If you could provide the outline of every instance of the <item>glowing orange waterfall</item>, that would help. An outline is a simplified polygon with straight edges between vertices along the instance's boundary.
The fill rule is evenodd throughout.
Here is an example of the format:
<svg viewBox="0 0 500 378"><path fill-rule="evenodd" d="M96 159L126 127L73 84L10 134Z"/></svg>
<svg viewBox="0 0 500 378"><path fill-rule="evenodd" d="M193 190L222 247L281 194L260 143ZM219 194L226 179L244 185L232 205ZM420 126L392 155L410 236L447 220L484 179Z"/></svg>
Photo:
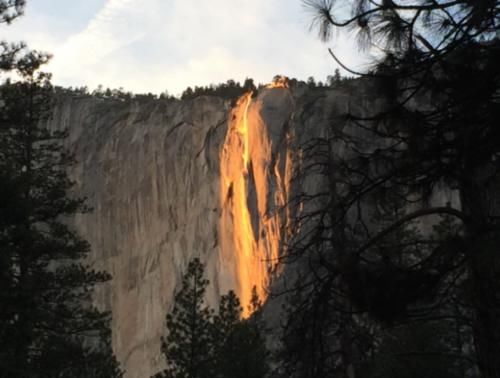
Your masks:
<svg viewBox="0 0 500 378"><path fill-rule="evenodd" d="M257 106L252 99L252 93L247 93L240 98L232 111L228 129L220 157L220 198L222 211L220 225L221 258L234 273L233 279L243 308L245 318L250 314L249 306L253 286L261 300L266 299L268 286L279 256L279 250L286 216L276 210L286 204L291 165L289 153L280 158L287 160L283 163L279 161L279 157L272 158L272 144L265 124L259 116Z"/></svg>

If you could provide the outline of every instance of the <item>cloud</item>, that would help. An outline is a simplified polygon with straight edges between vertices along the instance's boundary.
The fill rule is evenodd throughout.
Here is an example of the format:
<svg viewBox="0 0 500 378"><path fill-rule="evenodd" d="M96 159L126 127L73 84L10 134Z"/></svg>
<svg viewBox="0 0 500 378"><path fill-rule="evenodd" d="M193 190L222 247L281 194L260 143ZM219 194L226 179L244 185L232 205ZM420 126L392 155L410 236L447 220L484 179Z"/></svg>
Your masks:
<svg viewBox="0 0 500 378"><path fill-rule="evenodd" d="M283 74L304 79L311 75L323 79L334 71L335 66L324 45L308 29L310 15L301 8L299 0L130 0L107 0L82 29L60 38L49 33L44 37L55 56L49 68L54 74L54 81L64 86L87 85L92 88L100 84L106 87L120 87L137 92L160 92L166 89L171 93L178 94L187 86L202 85L221 82L230 79L242 80L248 76L259 82L267 82L276 74ZM349 63L356 61L355 52L347 39L342 38L336 48Z"/></svg>
<svg viewBox="0 0 500 378"><path fill-rule="evenodd" d="M62 45L57 47L54 52L54 58L50 66L54 73L56 79L66 81L83 74L84 79L86 73L102 64L106 64L106 60L114 52L128 45L141 38L144 34L140 27L135 27L127 22L134 13L135 0L108 0L104 7L90 21L84 30L70 36ZM100 71L93 71L94 76Z"/></svg>

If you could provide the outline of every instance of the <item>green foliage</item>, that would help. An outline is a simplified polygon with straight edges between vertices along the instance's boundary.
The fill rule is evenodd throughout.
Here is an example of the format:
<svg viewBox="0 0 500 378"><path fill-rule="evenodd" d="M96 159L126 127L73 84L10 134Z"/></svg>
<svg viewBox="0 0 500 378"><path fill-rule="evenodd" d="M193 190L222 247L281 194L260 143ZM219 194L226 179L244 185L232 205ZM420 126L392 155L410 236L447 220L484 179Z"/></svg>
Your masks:
<svg viewBox="0 0 500 378"><path fill-rule="evenodd" d="M244 83L243 85L243 89L248 92L249 91L255 91L256 89L256 87L253 79L251 78L246 78Z"/></svg>
<svg viewBox="0 0 500 378"><path fill-rule="evenodd" d="M167 336L163 338L161 348L167 363L167 368L159 377L194 378L206 377L207 372L211 371L212 358L210 345L211 339L210 323L212 314L210 309L204 305L204 296L208 281L203 278L203 266L198 258L189 263L187 271L182 280L181 288L175 297L173 310L166 317Z"/></svg>
<svg viewBox="0 0 500 378"><path fill-rule="evenodd" d="M23 43L9 43L2 40L0 43L0 73L11 70L16 67L17 62L23 51L25 51L26 45ZM15 19L23 14L25 5L25 0L0 0L0 23L10 24Z"/></svg>
<svg viewBox="0 0 500 378"><path fill-rule="evenodd" d="M154 377L183 378L194 378L198 377L209 378L260 378L265 377L269 369L268 364L268 353L258 323L253 319L242 319L242 309L239 300L233 291L221 297L217 316L212 309L204 306L204 296L208 281L203 278L203 266L199 259L195 258L189 264L180 289L176 295L173 308L166 318L167 336L162 339L162 351L165 356L167 367L163 372L159 373Z"/></svg>
<svg viewBox="0 0 500 378"><path fill-rule="evenodd" d="M62 147L64 133L51 131L43 126L49 116L52 90L48 75L38 72L38 67L46 61L46 55L30 52L18 61L17 71L24 81L6 82L0 89L2 103L0 137L0 176L3 182L0 203L0 224L1 280L4 289L0 297L1 306L0 327L0 370L9 376L74 376L90 363L89 357L97 361L94 366L113 372L110 376L122 376L109 345L109 314L98 310L91 305L93 287L110 279L108 274L93 270L83 262L89 251L89 245L70 228L64 218L86 210L83 199L71 198L68 193L73 184L65 173L72 159ZM98 361L106 362L100 367Z"/></svg>
<svg viewBox="0 0 500 378"><path fill-rule="evenodd" d="M311 89L316 87L317 85L314 77L313 76L309 76L311 77L308 77L307 82L308 87L311 88Z"/></svg>
<svg viewBox="0 0 500 378"><path fill-rule="evenodd" d="M327 77L327 85L330 87L336 87L340 85L344 79L342 77L340 73L340 71L337 67L334 72L334 76L330 75Z"/></svg>
<svg viewBox="0 0 500 378"><path fill-rule="evenodd" d="M0 377L121 377L122 373L111 351L109 326L110 314L99 310L92 305L93 288L111 278L105 272L95 271L84 262L89 252L89 245L69 226L68 217L87 210L83 199L70 197L69 192L73 185L66 172L73 160L63 147L65 133L45 128L50 115L53 92L49 75L38 71L48 60L50 55L28 50L21 44L0 56L2 70L15 69L19 79L15 82L5 81L0 88L0 254ZM22 12L24 1L0 1L0 16L7 23Z"/></svg>
<svg viewBox="0 0 500 378"><path fill-rule="evenodd" d="M5 23L9 24L16 18L20 16L24 13L25 0L0 0L0 23Z"/></svg>
<svg viewBox="0 0 500 378"><path fill-rule="evenodd" d="M200 86L195 86L194 89L189 87L182 93L181 98L182 100L186 100L195 98L201 96L216 96L228 99L234 99L239 97L243 94L255 88L255 86L252 79L247 78L243 86L238 82L231 79L224 83L202 87Z"/></svg>

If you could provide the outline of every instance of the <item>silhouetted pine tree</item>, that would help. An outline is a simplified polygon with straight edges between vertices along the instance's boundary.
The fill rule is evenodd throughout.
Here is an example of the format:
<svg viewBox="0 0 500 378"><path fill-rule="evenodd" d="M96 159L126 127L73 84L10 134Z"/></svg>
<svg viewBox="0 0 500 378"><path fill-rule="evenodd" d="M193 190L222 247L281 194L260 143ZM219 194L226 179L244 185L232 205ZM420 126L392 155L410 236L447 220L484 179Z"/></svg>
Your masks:
<svg viewBox="0 0 500 378"><path fill-rule="evenodd" d="M83 200L71 198L68 193L72 186L66 172L72 160L62 146L64 133L51 131L45 128L50 113L53 90L49 75L39 72L39 67L48 61L49 55L27 51L24 44L10 44L3 42L0 47L0 71L16 70L19 80L15 82L6 81L0 87L0 346L0 377L118 377L122 375L112 353L110 342L109 315L93 308L91 294L95 285L110 279L106 273L94 271L84 263L90 246L68 226L67 220L76 213L86 210ZM25 2L20 0L0 0L0 22L9 23L23 12Z"/></svg>
<svg viewBox="0 0 500 378"><path fill-rule="evenodd" d="M167 316L166 320L167 336L162 339L162 352L165 356L167 368L154 376L158 378L193 378L197 377L208 378L264 378L269 370L268 359L268 352L265 345L265 341L258 324L254 318L242 319L242 309L238 298L232 290L220 298L219 312L215 316L213 310L204 305L204 296L208 282L203 276L203 266L199 259L195 258L189 264L182 281L181 287L175 297L173 309ZM255 303L260 302L256 298Z"/></svg>
<svg viewBox="0 0 500 378"><path fill-rule="evenodd" d="M363 350L357 342L373 332L357 334L358 326L393 327L405 322L432 322L434 318L449 319L465 334L474 335L467 349L450 348L447 352L457 358L476 360L481 376L500 377L500 280L499 235L500 135L497 125L500 114L499 88L500 84L499 1L433 1L423 0L401 1L350 1L304 0L315 12L314 22L325 41L334 35L331 31L354 27L364 47L376 46L379 53L371 71L356 72L343 64L332 49L332 57L348 72L365 78L358 86L366 90L364 100L350 99L346 110L332 116L331 128L304 148L303 171L320 175L328 187L310 199L322 204L309 213L301 214L302 225L307 224L309 234L294 244L289 257L302 256L313 270L299 287L303 295L297 310L311 318L305 326L316 327L315 319L325 319L334 341L329 351L320 343L318 347L328 351L318 364L338 359L343 365L342 375L350 377L360 376L354 362L362 360ZM454 190L448 203L436 201L436 193L448 189ZM378 338L368 339L367 344L376 349L380 344ZM418 234L410 232L416 226L426 231ZM342 317L328 316L328 312L343 313ZM365 107L371 96L373 108ZM291 317L307 319L296 312ZM441 223L441 229L429 227ZM302 198L307 202L309 192Z"/></svg>
<svg viewBox="0 0 500 378"><path fill-rule="evenodd" d="M0 176L2 180L2 192L0 196L0 249L1 253L0 278L2 285L0 319L0 375L6 377L83 376L92 362L92 369L101 371L95 376L122 376L110 348L109 314L93 308L91 294L95 285L107 281L110 277L107 273L95 271L83 261L89 253L89 244L78 236L67 222L71 215L86 210L83 200L71 198L68 193L73 184L69 179L66 172L72 159L62 147L64 133L48 130L45 126L50 115L52 90L49 75L39 72L39 67L49 59L44 53L28 52L16 62L17 72L22 80L17 82L6 82L0 88L1 109L0 118Z"/></svg>
<svg viewBox="0 0 500 378"><path fill-rule="evenodd" d="M242 319L242 308L239 300L232 290L228 294L221 297L219 308L219 313L214 319L214 337L215 359L215 377L222 378L261 378L265 377L269 370L268 359L268 352L265 345L265 341L258 324L253 318L246 319ZM256 297L254 305L259 301Z"/></svg>
<svg viewBox="0 0 500 378"><path fill-rule="evenodd" d="M212 312L204 303L204 294L209 281L204 278L203 266L199 259L195 258L189 263L186 273L183 277L181 287L175 296L173 309L166 317L167 336L162 339L161 349L165 357L167 366L164 371L156 375L157 377L194 378L212 377L213 355L211 325Z"/></svg>

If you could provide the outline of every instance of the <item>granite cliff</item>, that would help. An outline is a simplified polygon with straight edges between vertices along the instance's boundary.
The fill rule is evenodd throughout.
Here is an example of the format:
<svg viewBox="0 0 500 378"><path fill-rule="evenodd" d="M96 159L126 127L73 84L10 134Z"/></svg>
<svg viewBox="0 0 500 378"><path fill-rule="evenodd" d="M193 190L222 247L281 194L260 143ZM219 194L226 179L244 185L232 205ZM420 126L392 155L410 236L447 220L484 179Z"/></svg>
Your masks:
<svg viewBox="0 0 500 378"><path fill-rule="evenodd" d="M296 137L308 133L306 124L301 124L299 133L297 120L305 119L301 113L312 111L315 115L307 117L309 124L317 128L322 118L329 114L338 94L325 92L311 94L303 87L292 90L284 87L270 87L241 97L235 105L221 98L205 96L186 101L170 100L123 101L88 97L65 97L58 102L50 126L57 129L67 128L69 132L67 143L77 161L70 174L76 183L76 194L86 196L93 212L76 216L75 226L92 245L92 264L97 268L107 270L114 280L97 291L96 301L99 306L112 311L113 348L128 377L147 377L159 370L162 364L159 339L164 332L164 319L171 303L176 286L189 260L197 255L205 262L207 277L211 283L207 298L208 304L215 305L220 294L234 288L246 307L254 285L263 299L266 295L265 287L276 277L275 262L286 235L290 209L282 206L288 201L293 161L296 157Z"/></svg>

